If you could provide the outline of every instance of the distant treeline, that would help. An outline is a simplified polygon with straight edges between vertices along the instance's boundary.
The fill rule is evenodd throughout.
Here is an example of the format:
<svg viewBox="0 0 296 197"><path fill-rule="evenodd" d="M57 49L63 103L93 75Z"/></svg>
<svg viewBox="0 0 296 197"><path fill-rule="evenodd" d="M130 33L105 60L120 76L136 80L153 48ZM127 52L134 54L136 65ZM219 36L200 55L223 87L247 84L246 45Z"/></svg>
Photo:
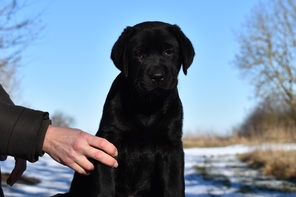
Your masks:
<svg viewBox="0 0 296 197"><path fill-rule="evenodd" d="M271 96L266 98L265 100L258 104L252 112L245 118L244 122L240 125L236 131L238 135L242 137L253 138L257 138L268 141L272 140L273 141L279 141L281 140L286 142L288 141L295 142L296 136L296 118L294 112L284 102L280 102L275 96Z"/></svg>

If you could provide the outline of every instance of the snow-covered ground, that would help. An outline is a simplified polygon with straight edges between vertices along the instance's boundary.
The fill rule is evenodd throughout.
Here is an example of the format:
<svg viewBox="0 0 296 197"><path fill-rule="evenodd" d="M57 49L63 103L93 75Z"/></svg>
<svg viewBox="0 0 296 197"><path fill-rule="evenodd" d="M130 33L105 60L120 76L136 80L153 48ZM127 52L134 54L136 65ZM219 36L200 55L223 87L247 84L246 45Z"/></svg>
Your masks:
<svg viewBox="0 0 296 197"><path fill-rule="evenodd" d="M234 197L289 197L296 196L296 193L292 192L287 192L287 190L291 190L296 191L296 183L292 183L285 181L278 181L273 178L262 175L259 171L249 168L246 164L239 161L235 155L249 152L256 149L282 149L287 150L296 149L296 144L275 145L271 144L265 144L258 146L252 146L236 145L224 147L212 148L199 148L185 149L185 173L186 197L207 197L211 196ZM279 192L278 189L285 190L285 192Z"/></svg>
<svg viewBox="0 0 296 197"><path fill-rule="evenodd" d="M199 148L185 149L185 173L186 197L207 197L212 196L235 197L239 196L248 197L261 197L265 196L268 197L273 196L288 197L296 196L296 193L291 193L275 191L278 186L285 188L292 188L296 192L296 187L293 183L275 180L271 177L265 177L257 171L250 169L236 158L236 154L248 152L260 147L264 149L272 148L296 149L296 144L280 145L270 145L266 144L261 146L250 146L238 145L216 148ZM13 197L48 197L55 194L67 191L72 177L73 171L55 162L47 155L34 164L29 163L25 175L29 177L33 177L41 180L41 183L34 185L28 185L17 183L13 187L5 186L3 187L6 196ZM1 163L2 173L10 172L14 164L14 160L10 158L6 161Z"/></svg>

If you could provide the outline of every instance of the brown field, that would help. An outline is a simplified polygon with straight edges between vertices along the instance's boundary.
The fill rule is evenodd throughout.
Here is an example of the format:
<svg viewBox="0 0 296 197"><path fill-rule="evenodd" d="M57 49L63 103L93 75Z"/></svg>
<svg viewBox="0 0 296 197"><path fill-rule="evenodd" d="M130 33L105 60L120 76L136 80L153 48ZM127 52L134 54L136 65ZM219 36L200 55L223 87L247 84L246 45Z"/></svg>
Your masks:
<svg viewBox="0 0 296 197"><path fill-rule="evenodd" d="M245 138L247 137L241 137L237 135L225 136L220 136L214 133L210 133L208 134L200 134L202 135L194 134L188 134L183 137L183 144L184 148L199 147L219 147L231 145L236 144L261 144L260 140Z"/></svg>

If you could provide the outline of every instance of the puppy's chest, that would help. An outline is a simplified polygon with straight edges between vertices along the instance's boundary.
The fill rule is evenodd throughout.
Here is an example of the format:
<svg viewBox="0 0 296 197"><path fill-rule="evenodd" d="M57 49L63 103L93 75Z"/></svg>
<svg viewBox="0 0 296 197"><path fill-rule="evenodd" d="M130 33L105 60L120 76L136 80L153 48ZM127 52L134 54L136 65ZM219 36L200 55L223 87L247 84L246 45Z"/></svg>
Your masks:
<svg viewBox="0 0 296 197"><path fill-rule="evenodd" d="M135 116L133 120L137 123L135 124L137 124L143 127L148 127L152 125L156 124L159 118L158 117L154 115L152 116L153 115L148 116L146 115L140 114L136 116Z"/></svg>
<svg viewBox="0 0 296 197"><path fill-rule="evenodd" d="M123 144L119 148L119 154L118 159L119 165L118 172L121 176L128 177L127 180L120 180L126 182L130 185L137 185L139 181L142 182L150 181L154 173L159 159L158 152L158 147L156 143L139 140L136 142L130 139L129 141Z"/></svg>
<svg viewBox="0 0 296 197"><path fill-rule="evenodd" d="M133 162L138 164L139 165L142 163L153 163L156 161L158 152L159 152L162 146L162 144L160 140L153 136L149 136L145 135L140 137L138 136L132 136L128 135L130 136L125 136L118 148L119 148L119 159L123 160L124 163L128 162Z"/></svg>

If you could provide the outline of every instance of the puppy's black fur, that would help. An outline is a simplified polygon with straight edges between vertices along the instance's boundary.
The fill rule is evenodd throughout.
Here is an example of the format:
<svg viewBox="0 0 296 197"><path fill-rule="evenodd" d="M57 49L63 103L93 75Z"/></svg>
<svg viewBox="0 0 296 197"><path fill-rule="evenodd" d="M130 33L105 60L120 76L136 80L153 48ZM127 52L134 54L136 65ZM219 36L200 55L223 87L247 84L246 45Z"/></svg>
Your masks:
<svg viewBox="0 0 296 197"><path fill-rule="evenodd" d="M190 40L186 37L178 26L160 22L145 22L125 29L113 47L111 57L115 65L121 72L114 81L106 100L100 125L97 135L106 138L118 148L119 154L117 159L119 164L118 169L112 169L95 161L95 170L91 175L85 176L75 173L68 196L75 197L184 197L184 156L181 139L182 135L182 121L183 117L182 106L177 90L178 74L182 66L185 75L192 62L194 55L194 50Z"/></svg>

